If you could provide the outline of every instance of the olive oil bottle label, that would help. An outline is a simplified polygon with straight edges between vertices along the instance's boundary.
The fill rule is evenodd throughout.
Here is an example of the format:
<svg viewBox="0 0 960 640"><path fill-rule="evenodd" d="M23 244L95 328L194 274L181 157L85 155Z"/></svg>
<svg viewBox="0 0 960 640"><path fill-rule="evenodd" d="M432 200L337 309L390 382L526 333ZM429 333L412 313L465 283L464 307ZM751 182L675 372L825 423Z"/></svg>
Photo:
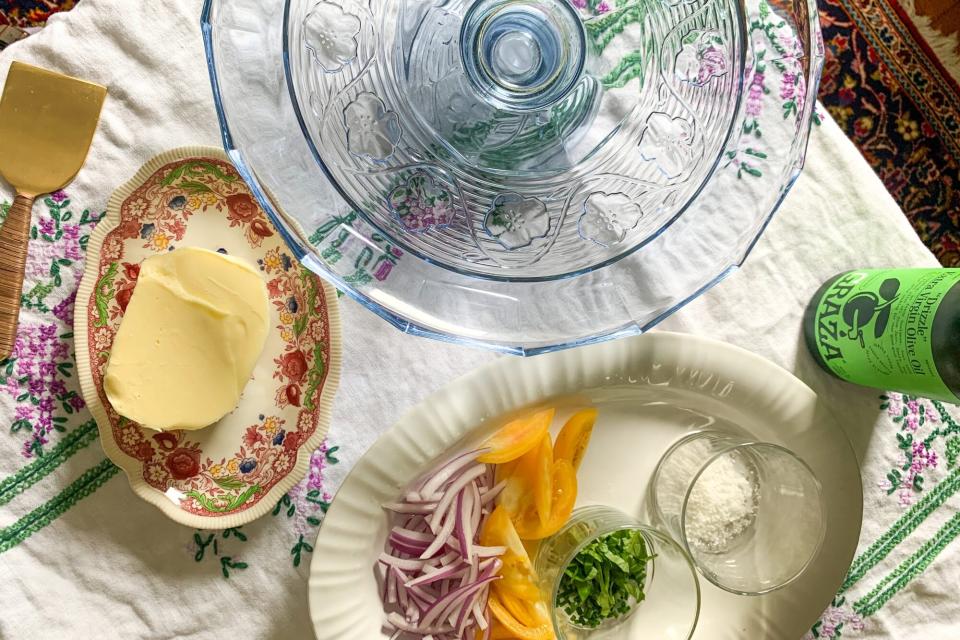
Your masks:
<svg viewBox="0 0 960 640"><path fill-rule="evenodd" d="M960 280L960 269L887 269L883 270L857 270L842 275L823 292L819 300L814 301L813 338L815 353L823 365L841 378L861 385L904 392L939 399L956 399L937 370L932 347L932 334L935 316L944 297Z"/></svg>

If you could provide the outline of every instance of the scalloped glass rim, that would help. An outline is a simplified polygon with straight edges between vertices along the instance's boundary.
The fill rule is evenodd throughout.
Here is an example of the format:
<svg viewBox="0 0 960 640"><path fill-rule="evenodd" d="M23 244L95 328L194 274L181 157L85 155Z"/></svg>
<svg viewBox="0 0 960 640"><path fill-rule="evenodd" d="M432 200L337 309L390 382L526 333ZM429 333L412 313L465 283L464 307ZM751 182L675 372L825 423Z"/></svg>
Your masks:
<svg viewBox="0 0 960 640"><path fill-rule="evenodd" d="M796 161L787 168L780 194L760 223L753 238L738 255L704 284L657 315L643 322L630 321L594 334L575 336L546 344L530 344L521 339L477 338L423 325L399 310L388 308L345 281L343 277L328 268L297 238L297 234L264 189L247 159L247 155L235 144L223 103L223 95L216 67L211 17L216 0L204 0L200 18L207 66L224 149L294 254L309 268L336 286L340 291L405 333L452 343L482 348L513 355L532 356L645 333L735 272L746 260L788 194L803 168L815 113L815 101L824 62L824 47L815 0L801 0L808 15L812 17L804 44L810 61L805 100L797 141L801 145L796 151Z"/></svg>

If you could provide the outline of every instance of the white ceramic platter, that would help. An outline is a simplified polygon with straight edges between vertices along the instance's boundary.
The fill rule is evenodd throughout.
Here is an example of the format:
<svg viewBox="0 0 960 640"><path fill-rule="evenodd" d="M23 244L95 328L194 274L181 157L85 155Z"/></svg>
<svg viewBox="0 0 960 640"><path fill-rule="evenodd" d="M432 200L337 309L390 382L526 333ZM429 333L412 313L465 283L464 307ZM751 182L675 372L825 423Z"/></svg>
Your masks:
<svg viewBox="0 0 960 640"><path fill-rule="evenodd" d="M659 333L528 359L503 358L456 381L412 409L372 447L348 477L327 516L315 545L310 578L310 607L317 640L368 640L387 637L381 630L382 613L373 568L386 536L388 520L380 505L392 499L440 457L480 441L517 412L539 404L559 405L558 424L576 408L591 404L599 408L599 418L579 476L578 506L597 503L613 506L649 522L647 486L658 460L670 444L686 433L707 427L747 432L758 439L784 445L806 460L820 479L827 504L827 531L821 552L803 576L783 590L761 597L734 596L701 579L703 600L696 640L799 640L832 600L854 555L861 527L862 491L857 460L843 431L820 407L815 393L790 373L757 356L730 345L691 336Z"/></svg>

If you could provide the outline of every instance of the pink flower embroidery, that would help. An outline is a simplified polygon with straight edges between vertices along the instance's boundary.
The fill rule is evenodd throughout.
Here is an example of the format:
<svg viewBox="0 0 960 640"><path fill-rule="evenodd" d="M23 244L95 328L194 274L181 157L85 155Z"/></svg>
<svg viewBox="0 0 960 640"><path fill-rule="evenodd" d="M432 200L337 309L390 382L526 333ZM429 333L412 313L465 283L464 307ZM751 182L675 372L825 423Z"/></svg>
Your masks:
<svg viewBox="0 0 960 640"><path fill-rule="evenodd" d="M405 182L392 191L388 199L388 204L405 229L412 231L426 231L432 228L446 226L451 223L456 213L450 193L438 186L433 178L424 171L417 171Z"/></svg>
<svg viewBox="0 0 960 640"><path fill-rule="evenodd" d="M757 70L753 75L748 91L746 109L746 113L752 117L758 117L761 115L763 106L763 98L765 91L765 74Z"/></svg>

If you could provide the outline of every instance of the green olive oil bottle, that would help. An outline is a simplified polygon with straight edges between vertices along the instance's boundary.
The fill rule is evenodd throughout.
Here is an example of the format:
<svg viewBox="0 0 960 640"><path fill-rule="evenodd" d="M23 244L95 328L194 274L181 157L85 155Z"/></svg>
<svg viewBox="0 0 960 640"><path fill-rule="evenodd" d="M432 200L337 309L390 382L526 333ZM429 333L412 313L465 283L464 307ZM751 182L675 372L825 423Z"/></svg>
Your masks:
<svg viewBox="0 0 960 640"><path fill-rule="evenodd" d="M853 383L954 403L960 402L960 269L889 269L849 271L832 278L816 293L805 314L804 331L808 347L820 366L835 376Z"/></svg>

